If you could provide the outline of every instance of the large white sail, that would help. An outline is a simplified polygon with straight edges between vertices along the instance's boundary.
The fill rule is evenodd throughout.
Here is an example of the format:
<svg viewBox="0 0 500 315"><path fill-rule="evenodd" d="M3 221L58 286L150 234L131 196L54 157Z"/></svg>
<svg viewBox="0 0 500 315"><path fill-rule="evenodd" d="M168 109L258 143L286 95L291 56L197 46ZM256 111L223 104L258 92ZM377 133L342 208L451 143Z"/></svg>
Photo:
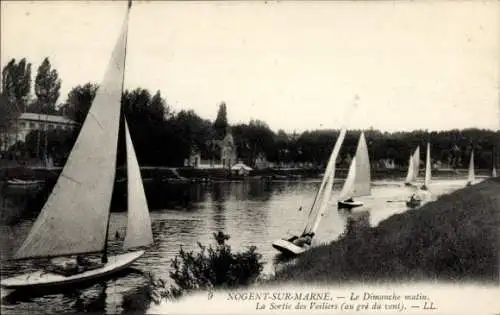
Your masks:
<svg viewBox="0 0 500 315"><path fill-rule="evenodd" d="M407 175L405 181L406 184L410 184L416 180L418 176L419 171L420 159L420 148L418 145L417 147L412 155L410 155Z"/></svg>
<svg viewBox="0 0 500 315"><path fill-rule="evenodd" d="M414 164L413 162L414 169L412 181L416 181L418 177L420 168L420 146L417 146L417 147L414 154Z"/></svg>
<svg viewBox="0 0 500 315"><path fill-rule="evenodd" d="M414 156L412 155L410 155L409 160L408 170L407 175L405 181L405 183L410 184L414 179L414 173L415 169L414 164Z"/></svg>
<svg viewBox="0 0 500 315"><path fill-rule="evenodd" d="M328 176L328 178L325 186L325 190L322 196L321 201L318 212L314 219L311 229L307 232L304 233L315 233L318 227L322 217L328 207L328 203L330 199L333 188L334 181L335 175L335 170L333 169Z"/></svg>
<svg viewBox="0 0 500 315"><path fill-rule="evenodd" d="M359 140L355 158L356 162L356 173L355 180L353 197L367 196L371 194L371 178L370 161L369 156L368 149L365 137L363 132L362 132Z"/></svg>
<svg viewBox="0 0 500 315"><path fill-rule="evenodd" d="M339 197L340 200L347 199L353 197L366 196L371 194L371 182L370 165L367 144L363 133L361 133L354 159L351 162L346 180Z"/></svg>
<svg viewBox="0 0 500 315"><path fill-rule="evenodd" d="M424 180L424 186L427 187L430 185L431 177L431 167L430 148L430 143L427 143L426 163L425 177Z"/></svg>
<svg viewBox="0 0 500 315"><path fill-rule="evenodd" d="M127 161L127 186L128 208L128 221L125 240L123 246L125 249L150 245L153 241L150 216L144 189L140 172L140 168L137 159L133 144L131 139L127 122L125 121L126 147Z"/></svg>
<svg viewBox="0 0 500 315"><path fill-rule="evenodd" d="M473 184L475 180L474 163L474 151L472 151L471 154L469 166L468 175L468 184Z"/></svg>
<svg viewBox="0 0 500 315"><path fill-rule="evenodd" d="M356 169L356 158L353 158L350 164L347 176L343 185L343 187L339 195L339 200L342 200L347 199L353 197L354 193L354 188L357 170Z"/></svg>
<svg viewBox="0 0 500 315"><path fill-rule="evenodd" d="M109 209L115 176L117 144L120 110L125 62L126 42L128 26L129 10L128 8L119 39L116 44L106 73L67 161L49 197L26 239L14 256L16 259L40 257L50 257L83 253L98 252L103 250L106 242L106 232L109 214Z"/></svg>
<svg viewBox="0 0 500 315"><path fill-rule="evenodd" d="M323 214L326 210L333 186L335 171L335 163L346 134L346 130L344 127L341 131L337 139L333 149L319 190L318 191L315 202L314 202L309 215L308 221L304 230L303 234L314 233L317 228L321 218Z"/></svg>

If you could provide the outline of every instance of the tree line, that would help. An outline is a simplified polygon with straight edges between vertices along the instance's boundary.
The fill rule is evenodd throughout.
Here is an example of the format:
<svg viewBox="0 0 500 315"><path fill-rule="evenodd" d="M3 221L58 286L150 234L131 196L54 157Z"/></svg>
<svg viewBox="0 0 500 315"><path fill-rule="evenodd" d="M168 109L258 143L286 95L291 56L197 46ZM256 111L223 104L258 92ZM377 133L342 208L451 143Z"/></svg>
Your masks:
<svg viewBox="0 0 500 315"><path fill-rule="evenodd" d="M124 91L122 99L123 110L128 122L140 165L156 166L183 166L185 160L194 150L200 153L203 159L216 160L220 158L219 144L229 130L232 134L239 159L253 167L260 156L275 164L287 165L299 163L311 163L315 166L325 166L340 130L317 130L305 131L299 134L288 134L282 130L275 132L263 121L257 120L231 125L227 121L227 103L220 102L216 119L212 122L199 116L192 110L174 111L159 91L152 93L146 89L140 87ZM91 82L73 87L64 102L59 103L61 82L57 70L53 68L48 58L44 59L38 68L33 86L35 97L31 95L31 64L24 58L18 61L12 59L2 69L2 91L0 95L0 132L8 130L21 112L63 115L72 119L81 125L85 119L99 85ZM500 132L477 129L434 131L419 130L408 132L386 132L370 129L365 131L371 161L389 159L402 167L407 166L409 155L419 145L424 159L427 140L431 145L431 156L433 161L439 161L457 168L467 167L471 151L474 150L476 166L482 168L491 168L493 162L500 162ZM78 133L78 128L73 131L55 129L29 133L25 142L19 141L10 149L29 157L39 157L41 152L47 152L62 163L69 153ZM350 130L347 134L338 160L339 164L346 164L354 154L361 130Z"/></svg>

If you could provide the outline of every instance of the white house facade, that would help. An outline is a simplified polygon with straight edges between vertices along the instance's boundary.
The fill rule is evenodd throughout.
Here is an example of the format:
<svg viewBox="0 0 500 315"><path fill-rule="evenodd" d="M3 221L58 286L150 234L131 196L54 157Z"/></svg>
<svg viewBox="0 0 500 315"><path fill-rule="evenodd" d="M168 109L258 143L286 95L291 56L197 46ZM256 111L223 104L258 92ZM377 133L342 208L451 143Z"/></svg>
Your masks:
<svg viewBox="0 0 500 315"><path fill-rule="evenodd" d="M28 134L35 130L41 130L45 131L50 130L74 130L78 125L78 123L66 117L62 116L31 113L22 113L18 118L9 131L1 135L1 150L5 151L18 141L25 141Z"/></svg>

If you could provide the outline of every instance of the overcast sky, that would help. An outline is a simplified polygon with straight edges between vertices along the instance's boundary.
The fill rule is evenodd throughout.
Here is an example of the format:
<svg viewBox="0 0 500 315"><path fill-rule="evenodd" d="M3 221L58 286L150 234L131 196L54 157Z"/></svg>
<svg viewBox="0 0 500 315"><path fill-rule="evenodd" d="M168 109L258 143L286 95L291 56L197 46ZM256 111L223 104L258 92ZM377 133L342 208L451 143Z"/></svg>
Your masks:
<svg viewBox="0 0 500 315"><path fill-rule="evenodd" d="M500 62L500 1L447 1L291 2L140 2L134 1L130 17L125 88L144 87L154 92L159 89L174 110L193 109L203 118L214 119L220 102L227 102L229 123L248 122L251 118L265 120L274 131L281 128L287 131L323 128L337 128L348 115L350 128L375 128L386 130L431 129L435 130L470 127L498 129L500 125ZM3 67L11 58L26 58L33 63L33 73L47 55L62 78L61 103L71 87L90 81L99 83L104 73L124 17L126 2L109 2L61 1L53 2L1 1L1 63Z"/></svg>

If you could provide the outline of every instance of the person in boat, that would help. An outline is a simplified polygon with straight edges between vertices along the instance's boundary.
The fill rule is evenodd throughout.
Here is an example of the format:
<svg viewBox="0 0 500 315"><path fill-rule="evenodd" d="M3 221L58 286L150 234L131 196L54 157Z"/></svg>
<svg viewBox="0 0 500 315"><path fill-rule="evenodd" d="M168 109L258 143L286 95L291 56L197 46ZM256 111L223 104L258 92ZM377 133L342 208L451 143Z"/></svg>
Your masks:
<svg viewBox="0 0 500 315"><path fill-rule="evenodd" d="M413 203L420 202L421 200L419 196L418 197L416 193L413 193L410 198L410 202Z"/></svg>
<svg viewBox="0 0 500 315"><path fill-rule="evenodd" d="M87 267L91 265L93 265L92 264L89 259L84 257L80 255L77 255L76 259L77 265L83 267Z"/></svg>
<svg viewBox="0 0 500 315"><path fill-rule="evenodd" d="M307 233L295 239L294 242L296 245L301 246L306 245L304 244L311 245L314 234L314 233L310 232L312 233Z"/></svg>
<svg viewBox="0 0 500 315"><path fill-rule="evenodd" d="M349 203L353 203L354 201L352 197L350 197L350 198L344 201L345 202Z"/></svg>

